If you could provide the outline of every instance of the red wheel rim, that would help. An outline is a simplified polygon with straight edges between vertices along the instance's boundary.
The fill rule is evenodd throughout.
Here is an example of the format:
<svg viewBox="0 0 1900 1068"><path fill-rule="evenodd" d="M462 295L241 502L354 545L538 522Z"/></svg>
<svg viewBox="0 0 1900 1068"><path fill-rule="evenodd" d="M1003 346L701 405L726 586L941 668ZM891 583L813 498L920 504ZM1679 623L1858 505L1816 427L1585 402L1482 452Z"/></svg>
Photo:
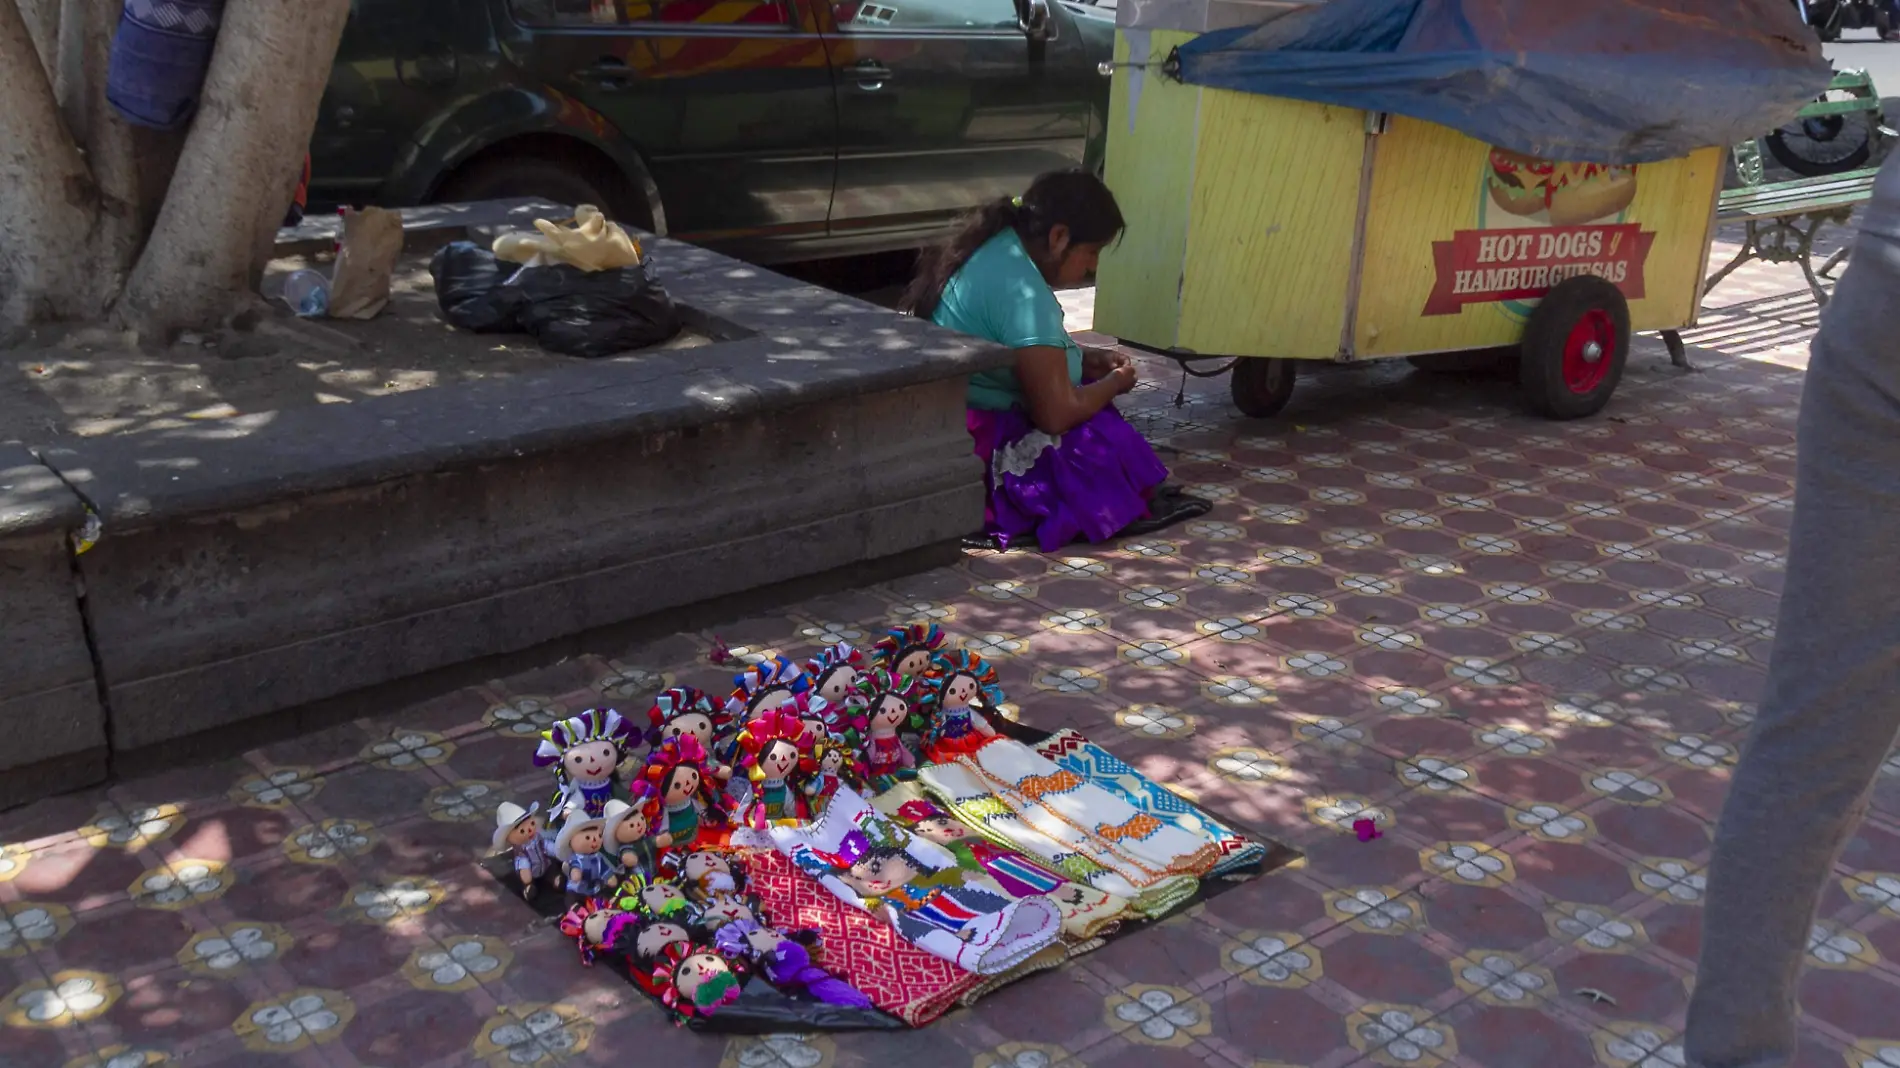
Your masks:
<svg viewBox="0 0 1900 1068"><path fill-rule="evenodd" d="M1605 380L1616 354L1617 339L1614 322L1607 311L1600 309L1589 309L1574 324L1566 341L1563 356L1563 378L1568 389L1577 394L1590 394Z"/></svg>

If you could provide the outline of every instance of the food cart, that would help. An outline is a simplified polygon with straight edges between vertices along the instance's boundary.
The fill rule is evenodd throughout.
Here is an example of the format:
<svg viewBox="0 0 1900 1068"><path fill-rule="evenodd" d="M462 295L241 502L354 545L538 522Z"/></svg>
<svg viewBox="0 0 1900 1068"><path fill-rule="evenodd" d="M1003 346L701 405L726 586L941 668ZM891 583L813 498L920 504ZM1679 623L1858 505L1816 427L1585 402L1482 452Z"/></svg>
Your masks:
<svg viewBox="0 0 1900 1068"><path fill-rule="evenodd" d="M1785 121L1828 83L1828 67L1783 0L1335 0L1319 6L1272 0L1126 0L1119 13L1105 174L1132 225L1104 257L1098 278L1095 328L1135 346L1182 358L1233 357L1233 401L1248 416L1272 416L1288 401L1299 361L1411 357L1519 346L1522 385L1533 409L1559 420L1591 415L1606 405L1621 376L1632 330L1680 329L1696 321L1727 145ZM1650 44L1663 29L1700 34L1669 52ZM1554 57L1539 47L1564 34L1584 52Z"/></svg>

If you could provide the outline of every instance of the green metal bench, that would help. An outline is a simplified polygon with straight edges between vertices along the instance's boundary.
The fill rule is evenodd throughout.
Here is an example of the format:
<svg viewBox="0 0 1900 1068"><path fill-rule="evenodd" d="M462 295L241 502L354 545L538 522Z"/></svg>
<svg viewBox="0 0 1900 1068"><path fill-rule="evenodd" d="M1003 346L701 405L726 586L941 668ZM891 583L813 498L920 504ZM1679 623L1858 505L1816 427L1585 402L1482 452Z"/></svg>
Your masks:
<svg viewBox="0 0 1900 1068"><path fill-rule="evenodd" d="M1846 246L1837 251L1816 271L1811 260L1815 239L1825 225L1845 225L1857 205L1869 200L1878 167L1764 184L1765 166L1757 139L1734 146L1732 154L1741 185L1721 192L1715 211L1716 222L1742 221L1745 226L1743 246L1734 258L1705 281L1704 296L1737 268L1752 261L1799 264L1817 305L1825 306L1829 296L1820 279L1828 278L1849 253ZM1836 75L1828 91L1852 94L1848 100L1820 100L1803 108L1797 118L1805 119L1872 111L1878 124L1880 101L1869 75L1861 71L1845 71ZM1664 331L1662 336L1675 366L1690 367L1678 331Z"/></svg>

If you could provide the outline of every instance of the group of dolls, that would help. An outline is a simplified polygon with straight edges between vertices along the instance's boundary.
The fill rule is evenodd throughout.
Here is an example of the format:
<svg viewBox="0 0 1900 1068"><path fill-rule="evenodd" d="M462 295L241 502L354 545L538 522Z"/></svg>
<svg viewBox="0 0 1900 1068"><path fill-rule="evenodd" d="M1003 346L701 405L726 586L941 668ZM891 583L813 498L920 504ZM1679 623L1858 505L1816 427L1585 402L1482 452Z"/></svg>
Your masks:
<svg viewBox="0 0 1900 1068"><path fill-rule="evenodd" d="M996 734L970 707L1001 700L992 674L967 654L946 652L944 635L934 623L895 628L878 644L872 659L840 642L801 666L783 656L760 662L735 677L735 688L723 703L690 686L674 687L657 695L643 731L613 709L591 709L556 724L542 736L533 761L552 770L556 786L549 806L505 803L498 808L492 850L509 853L524 898L561 888L567 897L560 929L577 940L584 962L606 952L623 956L635 980L683 1019L711 1013L732 1001L755 976L782 990L840 1005L866 1006L866 995L820 967L817 933L776 929L746 889L744 847L771 849L773 829L803 827L824 814L843 788L854 805L859 791L876 791L915 777L920 753L952 753Z"/></svg>

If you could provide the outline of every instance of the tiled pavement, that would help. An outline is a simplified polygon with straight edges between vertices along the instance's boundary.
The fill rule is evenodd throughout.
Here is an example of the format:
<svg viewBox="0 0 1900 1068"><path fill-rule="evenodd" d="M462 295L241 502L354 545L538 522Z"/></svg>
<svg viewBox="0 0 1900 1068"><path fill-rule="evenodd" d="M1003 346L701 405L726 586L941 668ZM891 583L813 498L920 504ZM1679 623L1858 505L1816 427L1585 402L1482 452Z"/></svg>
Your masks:
<svg viewBox="0 0 1900 1068"><path fill-rule="evenodd" d="M1738 355L1701 351L1706 374L1677 375L1650 342L1607 418L1559 426L1519 414L1506 381L1434 379L1397 368L1326 375L1305 384L1284 420L1247 426L1228 411L1220 380L1187 384L1156 369L1130 413L1164 447L1179 479L1217 505L1207 518L1157 536L1062 556L971 554L957 566L644 646L566 661L211 765L44 802L0 819L0 1065L539 1065L636 1063L801 1068L883 1063L1001 1066L1213 1064L1665 1068L1673 1067L1697 940L1709 833L1766 664L1788 520L1801 342L1775 315L1811 323L1812 314L1764 300L1797 287L1785 274L1757 269L1717 293L1741 308L1713 315L1696 340L1777 337ZM677 1030L493 886L471 862L499 798L540 793L527 739L563 710L642 699L672 680L714 686L729 674L706 660L717 639L744 657L869 641L888 623L932 617L997 661L1023 718L1042 726L1073 725L1209 806L1305 849L1307 860L912 1033L718 1039ZM1900 1065L1900 759L1894 760L1829 889L1809 962L1805 1066ZM1387 832L1361 844L1349 824L1371 813Z"/></svg>

